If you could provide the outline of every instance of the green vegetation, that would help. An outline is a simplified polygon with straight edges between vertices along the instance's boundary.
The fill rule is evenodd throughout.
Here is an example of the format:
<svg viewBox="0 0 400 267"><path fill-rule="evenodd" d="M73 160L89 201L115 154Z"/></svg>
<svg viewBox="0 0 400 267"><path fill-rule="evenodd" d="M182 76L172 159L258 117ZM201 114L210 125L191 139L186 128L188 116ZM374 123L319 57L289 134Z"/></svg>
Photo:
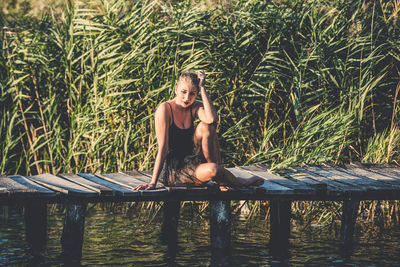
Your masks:
<svg viewBox="0 0 400 267"><path fill-rule="evenodd" d="M397 1L233 1L229 2L155 1L103 1L87 3L66 1L64 10L41 16L11 16L3 11L0 59L0 173L34 174L39 173L115 171L121 169L151 169L157 147L153 127L153 114L159 103L172 97L175 80L184 69L204 69L207 73L208 89L220 116L218 127L226 165L258 163L267 163L277 168L305 162L309 163L362 161L375 163L399 161L400 139L398 93L400 86L400 26Z"/></svg>

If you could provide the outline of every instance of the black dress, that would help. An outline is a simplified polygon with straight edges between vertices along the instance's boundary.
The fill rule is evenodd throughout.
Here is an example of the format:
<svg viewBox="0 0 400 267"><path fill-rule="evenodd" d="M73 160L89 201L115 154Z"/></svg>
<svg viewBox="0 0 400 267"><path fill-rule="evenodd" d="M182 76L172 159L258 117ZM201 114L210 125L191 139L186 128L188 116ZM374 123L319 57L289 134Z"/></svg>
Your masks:
<svg viewBox="0 0 400 267"><path fill-rule="evenodd" d="M200 147L196 147L194 143L194 123L192 111L192 107L190 107L191 121L191 127L184 129L177 127L174 121L173 111L171 105L167 102L170 108L172 119L172 123L169 127L169 150L160 176L165 186L177 186L182 185L182 186L194 184L201 184L203 183L194 176L194 171L199 164L206 162Z"/></svg>

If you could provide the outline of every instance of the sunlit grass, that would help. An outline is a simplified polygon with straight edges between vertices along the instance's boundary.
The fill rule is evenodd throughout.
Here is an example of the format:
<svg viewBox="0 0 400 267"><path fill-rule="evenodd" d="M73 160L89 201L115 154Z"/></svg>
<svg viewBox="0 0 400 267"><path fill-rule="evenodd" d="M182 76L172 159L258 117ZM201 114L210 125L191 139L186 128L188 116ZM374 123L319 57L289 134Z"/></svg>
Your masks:
<svg viewBox="0 0 400 267"><path fill-rule="evenodd" d="M207 87L219 115L218 127L225 164L229 166L260 163L266 163L276 169L303 163L319 164L325 162L339 163L357 161L376 163L399 162L399 128L398 103L400 56L398 8L393 2L332 1L116 1L103 0L90 2L66 1L61 12L31 16L17 16L13 19L2 20L0 60L0 172L8 174L26 174L70 172L107 172L132 169L151 170L156 150L153 115L159 103L173 97L174 85L179 74L186 69L204 69L208 75Z"/></svg>

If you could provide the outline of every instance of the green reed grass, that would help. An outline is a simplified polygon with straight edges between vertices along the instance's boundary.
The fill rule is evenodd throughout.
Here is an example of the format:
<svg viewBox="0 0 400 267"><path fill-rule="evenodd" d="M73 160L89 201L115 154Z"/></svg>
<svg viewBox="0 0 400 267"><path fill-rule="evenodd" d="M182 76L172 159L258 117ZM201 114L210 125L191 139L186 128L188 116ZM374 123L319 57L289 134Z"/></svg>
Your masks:
<svg viewBox="0 0 400 267"><path fill-rule="evenodd" d="M226 165L258 163L269 163L274 169L304 162L310 163L362 161L367 162L398 162L398 145L399 35L398 7L391 2L374 3L359 1L348 2L300 1L281 2L233 1L225 5L184 1L171 2L151 1L95 1L91 2L67 1L60 18L45 14L37 19L29 17L3 21L0 62L1 114L0 131L1 141L1 172L28 174L40 173L113 171L121 169L151 169L157 148L154 132L153 114L159 103L173 97L174 84L181 71L187 69L205 69L208 74L208 89L219 114L218 126Z"/></svg>
<svg viewBox="0 0 400 267"><path fill-rule="evenodd" d="M62 8L38 17L18 15L10 17L11 12L1 12L0 51L0 172L7 174L26 174L70 172L107 172L132 169L151 170L157 149L153 117L155 110L161 102L172 98L177 77L184 69L204 69L208 75L207 87L219 115L218 126L226 166L260 163L265 163L276 169L303 163L344 162L359 161L372 163L399 162L399 115L398 94L400 83L400 23L398 18L399 6L392 1L225 1L103 1L66 1ZM324 217L317 220L330 221L331 213Z"/></svg>

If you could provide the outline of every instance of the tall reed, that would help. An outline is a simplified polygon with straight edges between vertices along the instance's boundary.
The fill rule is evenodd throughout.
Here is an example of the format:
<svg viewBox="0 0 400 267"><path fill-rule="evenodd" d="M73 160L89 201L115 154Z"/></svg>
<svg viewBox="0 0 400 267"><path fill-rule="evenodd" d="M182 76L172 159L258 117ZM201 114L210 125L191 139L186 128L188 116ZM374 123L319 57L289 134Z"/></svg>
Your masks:
<svg viewBox="0 0 400 267"><path fill-rule="evenodd" d="M218 127L225 164L230 165L257 163L269 163L274 169L304 162L310 163L362 161L367 162L399 162L398 92L399 86L400 53L398 7L393 2L345 1L232 1L225 5L184 1L118 1L104 0L92 2L67 1L60 18L47 14L38 19L23 16L19 20L3 21L0 57L0 135L0 173L34 174L39 173L116 171L122 169L151 169L156 151L153 115L159 103L173 97L174 84L180 72L186 69L204 69L208 74L207 87L219 115Z"/></svg>

